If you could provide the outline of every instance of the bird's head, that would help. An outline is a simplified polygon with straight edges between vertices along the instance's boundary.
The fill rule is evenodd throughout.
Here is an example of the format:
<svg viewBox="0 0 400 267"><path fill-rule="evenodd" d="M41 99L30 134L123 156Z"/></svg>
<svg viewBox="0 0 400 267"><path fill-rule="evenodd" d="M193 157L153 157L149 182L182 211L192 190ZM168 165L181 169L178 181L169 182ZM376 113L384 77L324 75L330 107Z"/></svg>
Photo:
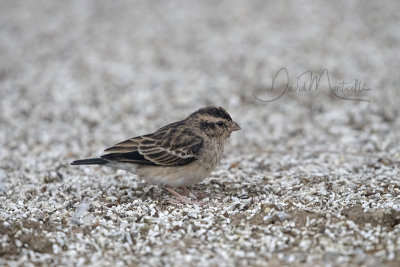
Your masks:
<svg viewBox="0 0 400 267"><path fill-rule="evenodd" d="M193 113L185 120L189 123L198 129L202 133L210 137L224 140L228 139L233 131L237 131L241 129L241 128L237 123L233 121L231 117L226 110L221 107L211 106L211 105L200 109Z"/></svg>

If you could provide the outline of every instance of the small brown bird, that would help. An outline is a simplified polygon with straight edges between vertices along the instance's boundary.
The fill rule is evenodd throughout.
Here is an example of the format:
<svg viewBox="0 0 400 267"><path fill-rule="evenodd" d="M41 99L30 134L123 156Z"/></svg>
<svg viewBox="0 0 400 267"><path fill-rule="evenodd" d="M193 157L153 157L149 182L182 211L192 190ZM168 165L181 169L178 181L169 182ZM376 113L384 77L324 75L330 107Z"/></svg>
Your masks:
<svg viewBox="0 0 400 267"><path fill-rule="evenodd" d="M188 200L185 196L189 196L190 191L185 187L198 183L208 176L213 169L218 165L222 157L224 148L224 142L228 140L232 132L242 129L222 107L208 106L196 111L183 120L169 124L152 133L128 139L105 150L106 153L99 158L86 159L73 161L70 165L78 165L95 164L130 171L148 183L165 185L165 189L177 197L180 202L190 204L198 204L202 202ZM169 186L180 187L183 191L184 197Z"/></svg>

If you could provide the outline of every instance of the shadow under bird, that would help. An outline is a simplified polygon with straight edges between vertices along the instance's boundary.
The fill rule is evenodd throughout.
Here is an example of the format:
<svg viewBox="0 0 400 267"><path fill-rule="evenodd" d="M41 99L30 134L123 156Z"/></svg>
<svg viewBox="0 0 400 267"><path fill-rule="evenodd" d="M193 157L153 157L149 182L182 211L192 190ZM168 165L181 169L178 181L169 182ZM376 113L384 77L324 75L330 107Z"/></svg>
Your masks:
<svg viewBox="0 0 400 267"><path fill-rule="evenodd" d="M95 164L129 171L149 183L164 185L166 190L173 194L179 202L190 204L202 204L198 201L193 201L188 198L190 191L185 187L198 183L208 176L219 163L223 155L224 143L229 139L231 132L240 130L241 128L222 107L207 106L196 111L183 120L169 124L152 133L131 138L117 144L105 150L105 154L100 157L73 161L70 165L86 165ZM178 187L183 191L181 195L171 187Z"/></svg>

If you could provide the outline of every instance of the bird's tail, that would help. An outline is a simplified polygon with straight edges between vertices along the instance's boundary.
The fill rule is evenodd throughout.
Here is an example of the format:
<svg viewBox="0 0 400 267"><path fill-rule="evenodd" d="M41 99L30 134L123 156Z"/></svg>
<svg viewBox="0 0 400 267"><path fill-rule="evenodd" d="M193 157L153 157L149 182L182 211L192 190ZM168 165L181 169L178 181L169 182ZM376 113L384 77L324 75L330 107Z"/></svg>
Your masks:
<svg viewBox="0 0 400 267"><path fill-rule="evenodd" d="M88 159L76 160L71 163L71 165L92 165L94 164L99 165L103 165L109 162L109 161L106 160L101 158L90 158L92 159Z"/></svg>

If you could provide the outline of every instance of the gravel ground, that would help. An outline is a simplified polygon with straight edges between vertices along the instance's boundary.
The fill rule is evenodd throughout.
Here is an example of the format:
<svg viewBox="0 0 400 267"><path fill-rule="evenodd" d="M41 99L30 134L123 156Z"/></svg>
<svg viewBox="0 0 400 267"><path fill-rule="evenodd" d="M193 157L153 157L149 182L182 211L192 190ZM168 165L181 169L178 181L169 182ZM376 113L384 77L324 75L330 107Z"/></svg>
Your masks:
<svg viewBox="0 0 400 267"><path fill-rule="evenodd" d="M400 266L400 158L399 79L399 1L332 1L328 2L252 1L80 1L0 1L0 265L105 266L229 266L328 265ZM180 119L206 104L222 105L244 129L233 135L221 164L208 179L191 189L208 203L202 206L170 204L171 195L161 188L140 182L131 174L101 167L68 165L72 160L98 155L105 148L127 138L152 131L169 122ZM344 81L362 81L365 91L329 91L326 73L317 90L305 91L294 85L302 83L296 77L307 70L317 75L328 69L331 84L337 85ZM286 67L292 87L274 102L264 101L278 97L284 81L280 75L273 91L271 78L282 67ZM342 98L355 98L369 101L350 101Z"/></svg>

